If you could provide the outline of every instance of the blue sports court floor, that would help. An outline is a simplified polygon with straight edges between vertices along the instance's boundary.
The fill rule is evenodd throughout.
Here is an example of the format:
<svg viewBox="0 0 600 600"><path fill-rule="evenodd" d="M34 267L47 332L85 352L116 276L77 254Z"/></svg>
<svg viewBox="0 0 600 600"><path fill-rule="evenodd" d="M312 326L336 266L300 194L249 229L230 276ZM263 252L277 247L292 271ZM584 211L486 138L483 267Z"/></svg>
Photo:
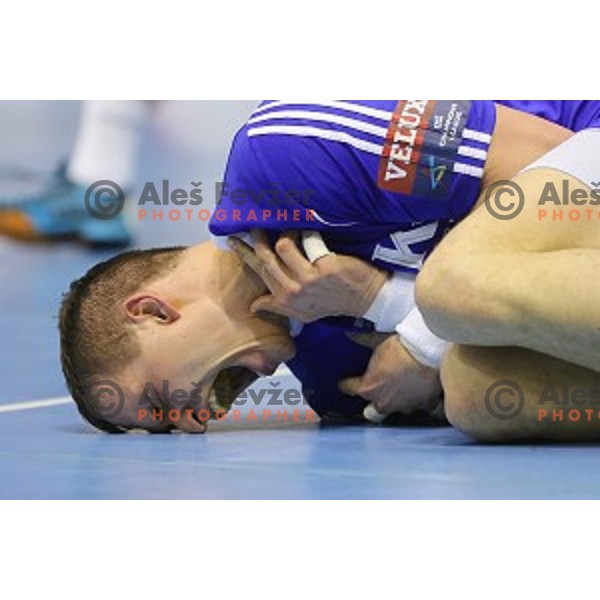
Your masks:
<svg viewBox="0 0 600 600"><path fill-rule="evenodd" d="M277 422L216 425L206 436L167 435L161 436L135 435L112 436L95 432L83 423L67 397L59 370L56 318L60 297L70 281L107 254L90 252L74 246L28 246L0 240L0 498L98 499L121 498L347 498L351 499L430 498L600 498L600 448L596 445L537 445L487 446L475 444L450 427L424 428L382 428L374 426L326 426ZM184 183L201 178L208 190L220 177L230 136L254 103L183 103L160 104L148 128L141 158L139 181L169 179ZM79 107L77 103L28 103L0 102L0 166L17 165L49 171L67 156L73 140ZM139 246L192 243L206 236L203 223L137 223L136 228ZM288 388L296 385L290 375L273 376Z"/></svg>

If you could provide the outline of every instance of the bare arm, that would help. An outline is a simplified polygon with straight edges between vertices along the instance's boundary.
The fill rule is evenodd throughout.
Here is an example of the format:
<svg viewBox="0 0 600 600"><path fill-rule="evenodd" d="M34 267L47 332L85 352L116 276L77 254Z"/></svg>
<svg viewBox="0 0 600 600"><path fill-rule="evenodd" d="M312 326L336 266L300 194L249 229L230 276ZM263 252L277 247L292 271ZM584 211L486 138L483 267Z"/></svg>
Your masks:
<svg viewBox="0 0 600 600"><path fill-rule="evenodd" d="M541 118L500 105L496 105L496 123L488 155L482 184L484 189L496 181L510 179L516 175L519 171L563 142L573 135L571 131L561 126Z"/></svg>

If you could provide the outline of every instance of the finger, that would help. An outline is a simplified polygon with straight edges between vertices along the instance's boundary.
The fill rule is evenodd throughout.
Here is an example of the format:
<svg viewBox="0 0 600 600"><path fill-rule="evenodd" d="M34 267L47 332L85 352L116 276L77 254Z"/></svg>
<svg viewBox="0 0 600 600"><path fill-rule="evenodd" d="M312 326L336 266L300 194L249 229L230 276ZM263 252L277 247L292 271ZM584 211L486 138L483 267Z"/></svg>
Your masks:
<svg viewBox="0 0 600 600"><path fill-rule="evenodd" d="M273 276L272 277L268 269L250 246L239 239L231 238L227 241L229 245L243 261L257 276L261 278L270 291L274 293L280 289L280 285Z"/></svg>
<svg viewBox="0 0 600 600"><path fill-rule="evenodd" d="M367 332L347 332L346 334L349 339L361 346L372 349L376 348L390 337L397 334L393 333Z"/></svg>
<svg viewBox="0 0 600 600"><path fill-rule="evenodd" d="M258 298L251 303L250 307L250 311L253 313L268 311L273 303L274 297L271 293Z"/></svg>
<svg viewBox="0 0 600 600"><path fill-rule="evenodd" d="M261 276L264 280L264 274L268 273L279 285L288 290L297 290L300 286L295 280L291 278L284 268L283 264L273 250L265 230L252 230L251 233L254 245L254 249L257 256L262 263L261 270L262 268ZM272 292L274 290L269 286Z"/></svg>
<svg viewBox="0 0 600 600"><path fill-rule="evenodd" d="M280 239L283 238L289 239L296 244L299 242L300 235L300 231L298 230L292 230L284 232L280 235Z"/></svg>
<svg viewBox="0 0 600 600"><path fill-rule="evenodd" d="M258 257L264 262L271 260L276 259L275 253L273 252L269 238L265 230L255 229L251 229L251 236L254 249Z"/></svg>
<svg viewBox="0 0 600 600"><path fill-rule="evenodd" d="M350 377L340 380L338 383L338 389L343 393L350 396L355 396L360 395L360 391L362 387L362 377Z"/></svg>
<svg viewBox="0 0 600 600"><path fill-rule="evenodd" d="M291 316L290 311L286 311L286 309L278 303L276 301L272 295L266 295L261 297L260 297L250 305L250 311L254 314L262 312L268 312L286 316Z"/></svg>
<svg viewBox="0 0 600 600"><path fill-rule="evenodd" d="M261 275L262 263L255 253L251 246L239 239L234 237L228 237L228 246L236 253L241 260L253 270L256 274Z"/></svg>
<svg viewBox="0 0 600 600"><path fill-rule="evenodd" d="M387 415L382 413L378 412L373 403L371 403L363 410L363 417L367 420L374 423L379 424L383 422L386 419Z"/></svg>
<svg viewBox="0 0 600 600"><path fill-rule="evenodd" d="M195 419L186 411L182 411L180 418L175 421L170 422L178 429L184 432L189 433L194 433L198 434L205 433L207 429L207 422L200 422Z"/></svg>
<svg viewBox="0 0 600 600"><path fill-rule="evenodd" d="M307 260L298 247L289 237L281 237L277 242L275 247L277 254L295 279L302 279L307 277L316 273L315 269L309 260Z"/></svg>

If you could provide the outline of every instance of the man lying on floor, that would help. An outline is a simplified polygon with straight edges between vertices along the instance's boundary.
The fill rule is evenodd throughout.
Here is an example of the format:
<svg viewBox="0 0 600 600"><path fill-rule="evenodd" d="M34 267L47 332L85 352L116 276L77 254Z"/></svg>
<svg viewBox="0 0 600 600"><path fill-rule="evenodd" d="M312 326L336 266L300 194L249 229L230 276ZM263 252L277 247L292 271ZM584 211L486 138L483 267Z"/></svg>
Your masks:
<svg viewBox="0 0 600 600"><path fill-rule="evenodd" d="M598 427L531 423L528 409L510 423L496 424L479 411L477 419L471 419L482 383L480 373L464 356L492 354L505 366L507 353L521 357L527 350L451 348L429 330L413 300L414 276L447 231L473 211L482 188L509 177L571 136L570 131L533 115L550 117L573 131L595 125L600 106L589 103L512 103L518 110L489 102L386 101L295 105L273 102L262 105L237 135L229 161L221 203L213 216L211 232L222 237L258 228L266 230L272 243L284 231L319 231L336 256L324 256L324 249L312 246L311 263L295 252L294 237L287 235L275 246L288 271L275 262L266 240L256 235L260 278L233 254L208 243L187 249L158 250L124 255L97 267L73 285L61 312L62 361L67 382L82 414L96 426L111 431L140 427L157 432L177 428L201 433L206 427L193 413L231 401L237 390L257 374L269 374L284 360L307 388L316 390L310 402L321 416L360 414L371 400L371 414L436 410L442 393L437 370L445 353L443 376L446 409L451 422L475 436L490 439L513 437L595 437ZM582 323L557 320L545 288L536 278L534 242L519 240L519 260L523 259L527 281L535 279L542 298L544 315L535 320L536 294L527 295L527 324L538 324L534 333L519 320L503 322L507 292L489 299L490 267L499 261L497 250L490 251L487 240L512 239L506 232L518 222L481 218L481 207L433 255L419 281L417 297L434 332L462 343L529 348L547 356L535 355L539 371L559 365L565 377L572 375L577 383L597 380L598 333L590 327L591 309L578 314ZM198 389L183 418L158 422L147 415L140 419L136 401L145 382L169 380L173 387ZM99 378L118 381L127 399L123 410L110 423L98 415L88 391ZM589 248L589 236L599 225L578 223L561 237L554 225L539 233L562 259L561 248ZM399 329L372 353L345 336L346 332L371 322L381 331ZM255 307L300 317L308 323L292 340L288 321L250 310ZM465 259L456 260L462 251L460 233L473 220L479 226ZM451 261L471 267L454 276L462 287L450 289L442 276ZM596 265L593 250L580 260L583 276ZM473 247L484 257L492 255L486 269L475 260ZM543 178L565 178L552 163ZM552 263L561 274L568 268L564 260ZM590 275L576 284L599 285ZM514 255L506 246L504 271ZM534 182L536 170L518 177ZM258 301L268 287L276 296ZM477 287L479 267L486 276ZM538 191L533 185L527 186L528 197ZM274 203L273 185L280 190ZM474 288L481 297L470 298ZM482 330L464 320L471 318Z"/></svg>

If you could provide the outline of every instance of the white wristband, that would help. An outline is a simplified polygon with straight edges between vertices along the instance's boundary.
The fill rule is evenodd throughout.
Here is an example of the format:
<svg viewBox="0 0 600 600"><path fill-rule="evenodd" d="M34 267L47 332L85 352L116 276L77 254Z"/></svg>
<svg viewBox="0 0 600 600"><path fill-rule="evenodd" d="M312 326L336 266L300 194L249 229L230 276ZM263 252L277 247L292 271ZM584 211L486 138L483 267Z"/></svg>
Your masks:
<svg viewBox="0 0 600 600"><path fill-rule="evenodd" d="M386 282L363 317L374 323L376 330L380 332L393 332L397 326L415 306L414 291L416 275L411 273L395 272Z"/></svg>
<svg viewBox="0 0 600 600"><path fill-rule="evenodd" d="M418 308L416 306L396 328L397 332L400 336L401 341L404 346L417 361L430 368L439 369L441 365L442 359L450 343L438 337L431 332L427 326Z"/></svg>

